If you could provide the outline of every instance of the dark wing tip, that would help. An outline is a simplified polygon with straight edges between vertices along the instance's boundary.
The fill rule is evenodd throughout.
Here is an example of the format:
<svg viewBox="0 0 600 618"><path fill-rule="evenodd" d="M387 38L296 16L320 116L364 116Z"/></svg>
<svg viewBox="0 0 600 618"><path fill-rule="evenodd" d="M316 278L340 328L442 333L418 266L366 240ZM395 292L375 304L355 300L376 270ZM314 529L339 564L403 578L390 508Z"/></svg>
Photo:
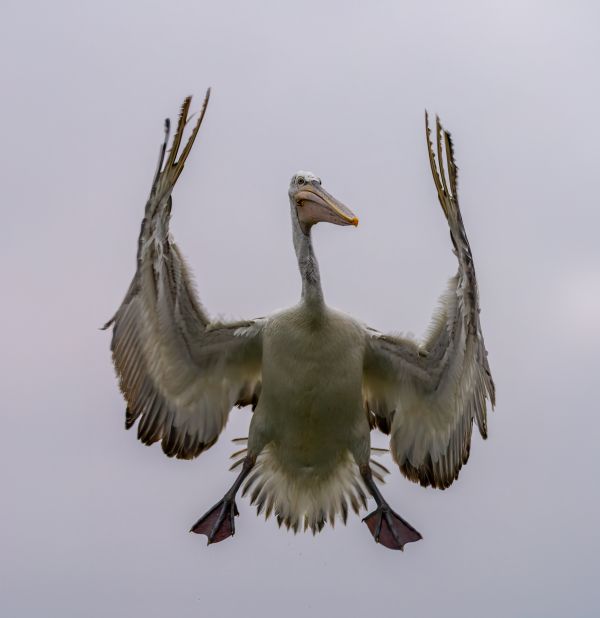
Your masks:
<svg viewBox="0 0 600 618"><path fill-rule="evenodd" d="M114 316L102 326L98 329L104 331L106 330L115 322L116 316Z"/></svg>

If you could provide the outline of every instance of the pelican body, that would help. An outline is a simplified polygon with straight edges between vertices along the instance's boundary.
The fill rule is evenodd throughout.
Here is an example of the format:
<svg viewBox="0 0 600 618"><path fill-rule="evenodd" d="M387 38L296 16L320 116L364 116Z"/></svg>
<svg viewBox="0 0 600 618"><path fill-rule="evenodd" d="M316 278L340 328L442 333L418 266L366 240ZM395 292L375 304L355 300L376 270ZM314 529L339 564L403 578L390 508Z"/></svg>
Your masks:
<svg viewBox="0 0 600 618"><path fill-rule="evenodd" d="M179 154L191 99L186 98L168 157L169 121L140 234L136 272L121 307L105 327L113 326L112 351L123 394L127 400L126 429L138 422L138 436L146 445L160 441L166 455L190 459L212 446L225 426L231 407L252 405L253 415L245 445L232 456L239 475L224 497L192 526L192 532L206 535L210 545L235 534L236 495L241 486L259 510L294 531L310 528L315 533L340 516L345 523L350 507L357 513L367 506L367 494L376 500L376 509L364 519L376 542L395 550L421 538L420 533L390 508L377 486L388 469L371 458L370 432L376 428L390 435L390 451L404 476L423 485L444 488L452 483L468 458L473 422L486 438L486 399L494 403L495 394L479 319L479 301L472 256L458 205L454 159L451 139L436 120L437 159L432 146L427 116L426 131L429 158L438 197L449 224L452 242L459 264L457 275L451 279L426 340L422 343L383 334L326 305L311 236L312 227L321 222L356 227L359 221L351 210L324 189L319 178L304 170L294 174L288 190L294 247L303 284L299 304L265 318L233 323L212 322L196 297L186 265L169 232L173 188L189 154L205 114L209 91L192 134Z"/></svg>

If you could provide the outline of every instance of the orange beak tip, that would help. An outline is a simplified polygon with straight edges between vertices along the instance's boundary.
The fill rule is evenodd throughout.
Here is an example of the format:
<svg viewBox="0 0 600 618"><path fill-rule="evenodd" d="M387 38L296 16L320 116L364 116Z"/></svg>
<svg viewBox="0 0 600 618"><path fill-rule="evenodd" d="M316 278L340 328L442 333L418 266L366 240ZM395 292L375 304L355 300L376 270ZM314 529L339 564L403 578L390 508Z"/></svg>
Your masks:
<svg viewBox="0 0 600 618"><path fill-rule="evenodd" d="M359 222L358 218L354 217L354 219L352 221L352 225L356 227L358 226Z"/></svg>

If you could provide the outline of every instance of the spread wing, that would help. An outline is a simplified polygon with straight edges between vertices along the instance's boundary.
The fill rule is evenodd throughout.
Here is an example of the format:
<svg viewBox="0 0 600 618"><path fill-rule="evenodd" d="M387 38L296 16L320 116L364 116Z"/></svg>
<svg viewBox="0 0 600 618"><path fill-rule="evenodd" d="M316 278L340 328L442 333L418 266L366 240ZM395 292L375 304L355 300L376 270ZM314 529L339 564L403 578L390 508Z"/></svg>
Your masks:
<svg viewBox="0 0 600 618"><path fill-rule="evenodd" d="M458 261L458 272L450 281L424 343L420 344L404 339L368 330L364 372L364 394L368 413L372 423L390 435L390 446L393 457L406 477L425 486L447 488L458 476L459 470L468 459L474 419L483 438L487 438L486 399L495 405L495 389L489 366L480 323L478 291L472 255L459 208L457 192L457 173L450 136L436 119L437 162L430 138L429 122L426 114L426 134L431 168L440 203L449 224L451 238ZM444 165L443 149L447 165L447 180Z"/></svg>
<svg viewBox="0 0 600 618"><path fill-rule="evenodd" d="M261 320L227 324L212 323L197 299L185 262L169 231L172 202L171 192L183 168L204 117L209 95L208 91L200 115L184 148L179 151L191 101L189 96L183 104L172 146L163 167L169 136L169 120L165 126L165 137L139 237L137 257L137 269L123 303L105 327L113 326L111 351L123 394L127 402L126 428L130 428L139 417L138 436L146 445L161 440L166 455L187 459L195 457L215 442L226 423L230 409L235 405L255 404L259 395L262 345L261 338L262 324Z"/></svg>

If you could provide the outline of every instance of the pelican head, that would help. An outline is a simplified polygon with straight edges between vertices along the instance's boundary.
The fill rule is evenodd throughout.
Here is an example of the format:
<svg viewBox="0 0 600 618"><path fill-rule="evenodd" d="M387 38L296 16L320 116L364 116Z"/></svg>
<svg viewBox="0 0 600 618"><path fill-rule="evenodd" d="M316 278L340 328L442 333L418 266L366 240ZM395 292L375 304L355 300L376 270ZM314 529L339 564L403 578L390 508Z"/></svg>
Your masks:
<svg viewBox="0 0 600 618"><path fill-rule="evenodd" d="M315 224L319 222L327 222L339 225L358 225L358 219L350 209L327 192L322 186L321 179L310 172L304 171L299 171L292 177L289 188L289 195L292 206L296 211L298 219L305 233Z"/></svg>

